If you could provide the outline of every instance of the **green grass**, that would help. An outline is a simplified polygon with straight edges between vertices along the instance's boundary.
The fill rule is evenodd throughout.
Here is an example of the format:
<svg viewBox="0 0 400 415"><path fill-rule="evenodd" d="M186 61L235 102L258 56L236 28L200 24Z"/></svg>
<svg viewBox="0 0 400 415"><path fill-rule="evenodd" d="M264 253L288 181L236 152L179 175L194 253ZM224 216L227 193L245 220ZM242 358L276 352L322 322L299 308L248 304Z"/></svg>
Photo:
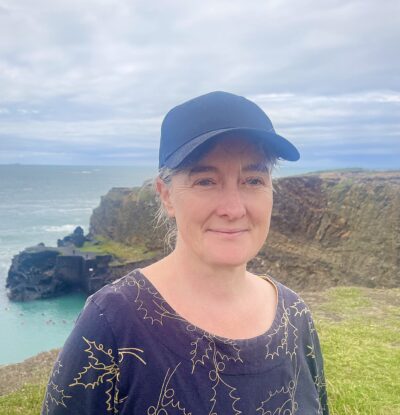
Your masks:
<svg viewBox="0 0 400 415"><path fill-rule="evenodd" d="M36 415L40 414L46 386L45 384L37 385L33 385L27 384L17 391L4 396L0 396L0 414L9 415Z"/></svg>
<svg viewBox="0 0 400 415"><path fill-rule="evenodd" d="M367 309L373 306L372 300L368 296L364 294L363 289L359 287L337 287L327 291L327 301L319 306L320 308L328 313L334 313L342 318L354 317L354 312L360 313L362 309Z"/></svg>
<svg viewBox="0 0 400 415"><path fill-rule="evenodd" d="M83 247L78 250L85 252L92 252L98 254L111 254L116 260L110 265L118 265L122 264L151 258L154 256L154 252L149 251L145 246L137 244L133 245L127 245L113 241L104 237L98 236L96 238L99 243L85 242Z"/></svg>
<svg viewBox="0 0 400 415"><path fill-rule="evenodd" d="M330 410L331 415L400 415L400 289L383 290L351 287L339 287L314 295L310 293L304 295L313 312L323 349ZM45 390L45 383L38 384L22 386L18 391L0 397L0 414L12 415L16 414L39 415Z"/></svg>
<svg viewBox="0 0 400 415"><path fill-rule="evenodd" d="M400 415L400 409L400 290L376 290L360 288L349 288L341 287L327 291L328 301L313 307L314 314L322 346L324 357L330 409L332 415Z"/></svg>
<svg viewBox="0 0 400 415"><path fill-rule="evenodd" d="M380 327L378 323L366 322L354 320L338 323L319 322L318 327L324 353L326 377L328 384L328 392L331 410L332 414L371 415L379 415L400 414L400 403L399 398L400 384L399 377L400 355L400 347L395 347L396 337L395 331Z"/></svg>

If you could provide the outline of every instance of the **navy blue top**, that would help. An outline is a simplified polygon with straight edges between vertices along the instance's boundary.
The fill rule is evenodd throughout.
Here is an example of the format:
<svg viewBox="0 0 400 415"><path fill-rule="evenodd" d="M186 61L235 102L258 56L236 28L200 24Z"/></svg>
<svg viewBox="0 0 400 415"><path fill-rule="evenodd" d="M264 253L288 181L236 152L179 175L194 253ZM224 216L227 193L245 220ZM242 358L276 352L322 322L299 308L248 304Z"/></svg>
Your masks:
<svg viewBox="0 0 400 415"><path fill-rule="evenodd" d="M89 298L55 363L49 382L41 414L58 414L183 415L328 415L328 410L321 352L317 334L308 308L298 295L280 283L268 278L277 287L278 299L276 315L271 327L262 335L248 339L235 340L217 336L195 326L179 315L165 300L150 281L138 269L104 287Z"/></svg>

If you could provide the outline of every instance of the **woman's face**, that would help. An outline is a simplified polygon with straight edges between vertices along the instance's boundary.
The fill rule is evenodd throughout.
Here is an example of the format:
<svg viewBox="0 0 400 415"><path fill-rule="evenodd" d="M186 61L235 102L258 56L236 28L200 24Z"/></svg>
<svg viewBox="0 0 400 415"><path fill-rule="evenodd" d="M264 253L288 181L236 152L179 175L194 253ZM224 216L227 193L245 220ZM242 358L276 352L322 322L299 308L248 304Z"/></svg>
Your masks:
<svg viewBox="0 0 400 415"><path fill-rule="evenodd" d="M186 255L193 255L205 263L215 266L238 266L246 263L257 254L268 234L273 200L271 178L264 161L265 157L254 145L242 139L223 139L205 156L188 170L172 176L171 183L168 187L160 181L158 185L161 197L169 215L175 217L178 232L176 249L183 249Z"/></svg>

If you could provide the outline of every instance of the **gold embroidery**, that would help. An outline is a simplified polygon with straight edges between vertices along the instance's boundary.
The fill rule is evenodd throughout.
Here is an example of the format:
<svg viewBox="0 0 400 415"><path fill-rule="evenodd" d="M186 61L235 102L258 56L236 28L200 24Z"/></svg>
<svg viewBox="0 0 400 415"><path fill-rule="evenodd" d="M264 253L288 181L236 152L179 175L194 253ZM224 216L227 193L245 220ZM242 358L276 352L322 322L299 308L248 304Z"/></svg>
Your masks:
<svg viewBox="0 0 400 415"><path fill-rule="evenodd" d="M212 350L212 340L208 336L204 334L203 336L199 337L193 342L191 342L191 345L194 346L190 353L192 356L191 360L192 362L192 375L194 372L195 368L198 363L201 363L204 367L205 363L205 360L210 358L209 354Z"/></svg>
<svg viewBox="0 0 400 415"><path fill-rule="evenodd" d="M298 407L295 397L300 370L298 367L298 361L296 352L298 348L297 339L298 341L298 329L293 323L294 317L298 317L310 312L304 303L300 298L295 302L286 308L284 300L282 300L283 313L280 324L268 337L270 341L266 344L267 350L265 358L271 360L275 358L288 356L292 362L295 375L294 379L290 381L288 385L283 386L275 391L268 391L266 399L262 401L260 406L256 409L263 415L294 415ZM277 335L280 341L276 346L276 348L272 347L272 342ZM314 352L311 349L309 353Z"/></svg>
<svg viewBox="0 0 400 415"><path fill-rule="evenodd" d="M133 272L126 277L118 281L115 285L115 291L126 285L137 287L135 302L138 310L144 312L143 320L150 320L152 325L156 323L163 325L166 319L180 320L185 323L187 332L200 335L191 344L192 348L190 352L192 367L191 375L195 375L195 371L198 364L204 366L207 360L213 364L209 372L209 378L213 394L210 400L212 405L208 415L216 415L217 400L224 396L231 401L232 414L237 415L243 413L234 406L240 401L240 396L236 395L237 389L225 381L221 376L225 368L225 361L243 362L240 349L234 340L220 338L196 327L180 316L167 308L168 304L157 290L150 286L146 286L147 282L144 278L135 278L136 272ZM262 400L257 409L263 415L294 415L299 408L295 398L300 371L297 355L299 336L298 323L297 319L311 313L301 298L297 298L292 304L286 306L284 299L282 299L283 314L277 328L268 334L265 359L289 358L293 364L294 376L290 382L275 390L266 391L266 398ZM169 414L168 410L174 408L184 414L190 415L175 397L175 390L169 386L169 382L180 364L180 362L172 372L168 368L161 390L157 406L150 406L147 411L147 415ZM309 330L311 335L312 345L306 345L308 349L307 357L316 358L313 339L315 329L309 319ZM227 353L222 353L218 348L215 341L217 339L225 343L228 348ZM147 305L141 298L145 291L152 296L151 306ZM318 389L323 386L323 375L314 379L314 383ZM279 340L275 346L275 340Z"/></svg>
<svg viewBox="0 0 400 415"><path fill-rule="evenodd" d="M287 387L282 387L281 389L269 392L267 399L264 400L259 408L257 408L257 411L261 411L261 415L294 415L298 408L298 406L295 400L295 395L297 384L297 376L295 381L291 381ZM280 404L283 398L284 400L283 404Z"/></svg>
<svg viewBox="0 0 400 415"><path fill-rule="evenodd" d="M123 402L127 397L120 399L119 394L118 384L120 377L120 371L112 353L112 349L104 349L104 344L98 344L83 337L83 340L87 343L88 347L85 351L88 355L88 363L78 375L74 378L74 382L69 385L71 387L78 386L82 386L86 389L89 388L94 389L105 381L109 383L109 386L105 393L107 397L106 404L108 412L113 411L117 414L118 410L117 406ZM118 350L118 363L121 363L126 355L131 355L135 357L144 364L147 364L139 354L145 352L141 349L137 348L122 348ZM115 395L113 400L112 396L112 391L115 386ZM92 382L89 381L91 378Z"/></svg>
<svg viewBox="0 0 400 415"><path fill-rule="evenodd" d="M241 411L235 408L235 404L240 400L240 397L235 397L234 393L237 389L229 384L221 378L220 373L222 373L225 368L225 363L217 360L218 354L222 359L226 356L217 351L214 341L213 343L213 357L214 369L209 372L209 378L211 382L214 382L212 389L214 393L210 401L212 402L212 406L210 410L209 415L218 415L214 410L217 403L217 396L218 398L217 390L221 391L219 395L222 395L227 393L231 401L231 407L233 411L234 415L238 415L242 413Z"/></svg>
<svg viewBox="0 0 400 415"><path fill-rule="evenodd" d="M61 363L61 361L57 359L54 365L53 371L51 377L55 377L56 374L60 374L60 371L63 366Z"/></svg>
<svg viewBox="0 0 400 415"><path fill-rule="evenodd" d="M284 301L282 299L283 307L283 316L282 314L280 325L268 335L269 340L266 345L267 351L265 358L268 359L273 359L276 357L282 356L281 352L290 356L291 360L296 353L298 334L298 329L293 323L291 317L291 310L295 310L295 315L299 313L302 314L306 309L299 311L295 303L289 307L285 307ZM280 343L276 344L276 348L272 348L272 342L276 336L280 339Z"/></svg>
<svg viewBox="0 0 400 415"><path fill-rule="evenodd" d="M202 336L198 337L191 345L195 347L189 352L192 356L192 375L194 372L197 364L201 363L204 367L206 359L210 360L211 358L210 354L212 354L212 359L213 369L210 370L209 374L209 378L213 385L212 384L213 395L210 401L212 404L209 414L212 415L216 404L218 395L217 390L221 390L220 395L224 393L223 390L227 388L229 397L233 401L231 404L235 415L242 413L235 406L236 402L241 398L233 396L236 389L223 380L220 375L225 368L224 360L229 361L231 360L235 362L238 361L243 362L240 356L240 349L237 345L234 340L224 339L220 339L231 353L222 353L217 347L215 340L217 336L204 332Z"/></svg>
<svg viewBox="0 0 400 415"><path fill-rule="evenodd" d="M240 349L233 340L225 339L221 339L230 352L231 353L223 353L217 349L215 342L216 336L206 332L203 332L203 335L197 338L195 341L191 342L191 345L194 346L190 353L192 356L191 360L192 362L192 375L194 372L197 364L200 363L204 366L205 364L205 359L210 359L209 353L211 352L215 353L223 360L230 360L243 362L240 356Z"/></svg>
<svg viewBox="0 0 400 415"><path fill-rule="evenodd" d="M146 362L144 360L137 352L145 352L141 349L137 348L119 348L118 351L119 359L119 363L122 363L123 360L125 355L132 355L136 357L138 359L144 364L146 364Z"/></svg>
<svg viewBox="0 0 400 415"><path fill-rule="evenodd" d="M316 357L314 347L314 345L307 345L307 349L309 349L308 353L307 353L306 357L311 357L313 359L317 358Z"/></svg>
<svg viewBox="0 0 400 415"><path fill-rule="evenodd" d="M149 319L152 325L156 322L163 326L163 320L165 317L178 320L185 321L181 316L168 310L165 306L165 301L156 290L151 287L146 287L146 282L142 279L136 279L134 275L128 274L127 276L114 282L114 290L117 291L126 286L134 286L138 290L134 301L138 306L137 310L144 312L143 320L147 320ZM152 300L153 308L147 308L141 299L142 291L147 291L153 298Z"/></svg>
<svg viewBox="0 0 400 415"><path fill-rule="evenodd" d="M304 314L310 314L310 311L307 306L301 298L298 298L296 302L289 307L295 311L294 317L299 317L303 315Z"/></svg>
<svg viewBox="0 0 400 415"><path fill-rule="evenodd" d="M192 412L186 412L186 409L182 405L180 401L175 398L175 390L169 385L171 380L177 369L181 363L178 363L171 373L169 367L167 371L163 381L157 404L156 406L150 406L147 410L147 415L170 415L169 408L177 409L182 415L192 415Z"/></svg>
<svg viewBox="0 0 400 415"><path fill-rule="evenodd" d="M54 365L53 370L51 375L51 379L47 387L44 402L44 406L48 415L49 411L49 403L52 402L57 406L61 405L62 406L67 407L65 400L71 398L71 396L65 394L63 389L53 381L56 375L59 374L62 367L61 360L57 359Z"/></svg>

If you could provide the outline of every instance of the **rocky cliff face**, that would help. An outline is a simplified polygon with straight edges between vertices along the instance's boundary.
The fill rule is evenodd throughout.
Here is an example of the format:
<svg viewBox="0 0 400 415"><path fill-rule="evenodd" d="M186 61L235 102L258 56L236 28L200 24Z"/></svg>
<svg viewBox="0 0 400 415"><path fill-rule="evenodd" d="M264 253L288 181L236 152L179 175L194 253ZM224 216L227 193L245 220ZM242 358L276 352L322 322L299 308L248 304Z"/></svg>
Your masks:
<svg viewBox="0 0 400 415"><path fill-rule="evenodd" d="M400 286L400 172L351 172L331 172L284 178L275 180L274 207L270 234L260 253L250 264L250 269L258 273L269 273L294 289L314 289L342 284L389 287ZM113 189L102 199L99 207L94 210L91 220L90 234L103 236L127 244L138 244L159 255L164 252L164 228L154 229L154 215L157 209L156 197L149 183L140 188L130 189Z"/></svg>
<svg viewBox="0 0 400 415"><path fill-rule="evenodd" d="M70 244L77 232L63 239L69 245L56 248L52 247L47 247L43 244L27 248L13 257L6 281L7 296L14 301L28 301L59 296L78 289L91 294L118 276L119 269L111 273L109 265L112 255L98 255L77 250L75 245Z"/></svg>
<svg viewBox="0 0 400 415"><path fill-rule="evenodd" d="M102 236L128 245L137 244L142 246L144 245L148 251L161 252L164 246L164 237L166 229L162 227L156 229L154 218L158 205L151 183L145 183L142 187L132 188L113 188L106 195L101 198L101 203L93 212L90 222L90 234L94 236Z"/></svg>
<svg viewBox="0 0 400 415"><path fill-rule="evenodd" d="M323 287L333 285L352 284L373 287L378 286L389 287L400 286L400 173L389 172L375 173L354 172L340 173L331 173L288 178L277 181L272 230L262 252L272 273L288 284L297 288Z"/></svg>
<svg viewBox="0 0 400 415"><path fill-rule="evenodd" d="M14 257L8 275L6 286L10 299L20 301L25 301L34 299L51 297L59 293L68 291L68 284L61 280L54 277L57 259L60 254L59 250L52 248L48 248L42 245L34 247L28 248Z"/></svg>

